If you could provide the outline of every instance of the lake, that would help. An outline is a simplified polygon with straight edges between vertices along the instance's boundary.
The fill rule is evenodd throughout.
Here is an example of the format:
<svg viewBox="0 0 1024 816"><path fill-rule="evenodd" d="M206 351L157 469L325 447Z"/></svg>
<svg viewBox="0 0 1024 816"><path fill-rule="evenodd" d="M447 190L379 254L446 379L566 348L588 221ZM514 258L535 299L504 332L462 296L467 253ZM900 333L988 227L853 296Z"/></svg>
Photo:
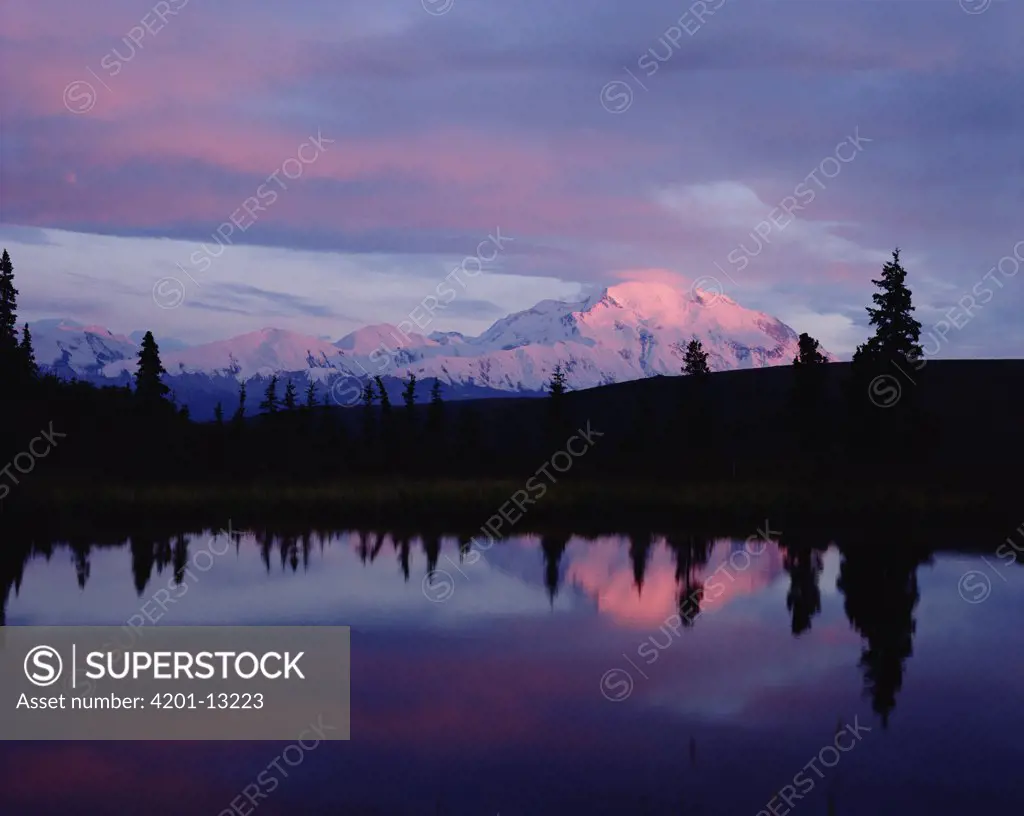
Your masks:
<svg viewBox="0 0 1024 816"><path fill-rule="evenodd" d="M177 576L189 587L155 625L348 624L352 629L351 742L323 742L283 768L272 791L253 803L239 796L289 743L0 742L0 814L446 814L472 816L559 814L1017 814L1024 795L1018 748L1024 725L1020 686L1024 673L1024 574L1001 541L963 541L964 550L990 547L991 555L901 550L897 542L852 548L841 537L787 546L785 533L762 528L744 539L640 533L593 538L525 535L494 543L449 537L350 532L131 535L98 546L88 539L18 550L9 544L0 580L5 625L123 625Z"/></svg>

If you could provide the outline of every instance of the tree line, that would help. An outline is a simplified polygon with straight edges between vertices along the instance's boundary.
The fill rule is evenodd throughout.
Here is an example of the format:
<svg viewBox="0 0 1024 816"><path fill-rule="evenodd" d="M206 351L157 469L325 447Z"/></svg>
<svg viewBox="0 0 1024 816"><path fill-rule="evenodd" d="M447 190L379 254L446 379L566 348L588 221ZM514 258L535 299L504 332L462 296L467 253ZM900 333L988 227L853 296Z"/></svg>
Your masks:
<svg viewBox="0 0 1024 816"><path fill-rule="evenodd" d="M912 389L898 405L880 412L869 388L881 372L920 357L919 330L898 248L874 284L879 289L867 311L875 334L857 349L841 401L835 398L831 368L816 338L801 333L784 409L775 453L753 452L755 444L765 449L765 422L751 422L730 392L718 388L700 340L695 337L683 350L682 378L669 378L677 385L627 383L599 406L593 390L570 393L567 379L574 361L554 366L544 400L513 399L446 402L443 384L434 378L426 405L416 401L423 384L411 373L401 386L402 407L395 407L381 376L366 379L357 409L319 404L316 383L309 380L300 396L295 382L272 374L263 388L256 417L247 410L249 382L240 382L236 405L216 405L214 422L192 422L187 408L174 403L156 339L148 330L141 341L132 386L96 386L39 372L27 323L19 332L13 266L6 249L0 257L0 381L9 416L0 429L0 460L8 462L43 421L62 422L73 431L60 454L62 466L42 478L95 479L129 483L217 483L225 480L287 482L376 477L512 477L533 471L539 458L561 443L576 425L604 410L616 441L601 446L580 468L593 478L620 480L642 463L652 476L702 480L771 474L771 457L785 457L797 464L786 472L813 480L858 462L873 468L919 451L925 425Z"/></svg>

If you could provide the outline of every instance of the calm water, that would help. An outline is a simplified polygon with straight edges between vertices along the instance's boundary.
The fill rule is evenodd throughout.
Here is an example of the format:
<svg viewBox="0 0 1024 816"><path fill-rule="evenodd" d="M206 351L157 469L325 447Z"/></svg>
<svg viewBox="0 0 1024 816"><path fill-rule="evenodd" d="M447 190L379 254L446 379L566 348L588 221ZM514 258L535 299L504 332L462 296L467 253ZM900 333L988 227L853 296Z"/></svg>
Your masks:
<svg viewBox="0 0 1024 816"><path fill-rule="evenodd" d="M1024 800L1018 738L1024 733L1024 570L1004 559L941 553L923 559L842 553L838 547L789 552L773 543L632 536L596 539L521 537L460 555L458 540L344 533L283 539L244 534L219 557L196 556L210 545L210 534L97 548L57 545L5 571L6 625L122 624L185 564L188 591L159 624L344 624L352 626L352 741L316 747L248 814L366 813L393 814L750 814L789 811L775 794L787 786L793 814L1011 814ZM288 743L0 743L0 814L221 814Z"/></svg>

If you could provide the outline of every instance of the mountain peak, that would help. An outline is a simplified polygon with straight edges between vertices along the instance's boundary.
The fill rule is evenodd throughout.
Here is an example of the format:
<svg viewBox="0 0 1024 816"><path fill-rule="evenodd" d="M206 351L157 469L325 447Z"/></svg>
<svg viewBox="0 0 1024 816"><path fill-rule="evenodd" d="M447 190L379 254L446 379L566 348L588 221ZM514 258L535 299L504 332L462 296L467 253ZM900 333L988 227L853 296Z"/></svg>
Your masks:
<svg viewBox="0 0 1024 816"><path fill-rule="evenodd" d="M357 355L368 355L380 349L382 345L388 350L433 345L437 344L434 340L412 331L402 329L397 326L387 323L379 323L366 326L349 333L337 341L334 345L338 348Z"/></svg>
<svg viewBox="0 0 1024 816"><path fill-rule="evenodd" d="M797 332L771 316L742 306L719 293L670 282L633 280L616 283L585 299L547 300L498 320L477 338L438 330L428 336L408 330L410 325L373 324L349 333L336 342L270 326L244 335L162 354L169 376L202 375L229 383L226 398L235 398L233 380L275 374L327 382L338 375L365 376L372 372L395 378L436 378L448 384L512 393L537 393L543 391L556 365L562 365L574 390L652 376L680 374L684 346L695 336L704 344L712 371L789 364L798 352ZM67 320L41 323L36 348L39 363L63 372L122 378L136 366L137 343L95 328L78 326Z"/></svg>
<svg viewBox="0 0 1024 816"><path fill-rule="evenodd" d="M610 302L618 306L631 309L647 317L662 316L668 319L682 319L694 303L706 307L718 304L738 306L734 300L719 292L691 287L685 288L660 281L646 281L632 280L615 284L604 289L597 302Z"/></svg>

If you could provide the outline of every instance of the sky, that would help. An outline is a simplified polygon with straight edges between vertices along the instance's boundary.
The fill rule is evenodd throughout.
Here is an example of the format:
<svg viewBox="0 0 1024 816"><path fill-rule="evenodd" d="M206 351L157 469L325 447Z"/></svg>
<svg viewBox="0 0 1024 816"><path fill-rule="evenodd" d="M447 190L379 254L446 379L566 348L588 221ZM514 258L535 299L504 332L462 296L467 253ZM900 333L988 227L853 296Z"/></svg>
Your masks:
<svg viewBox="0 0 1024 816"><path fill-rule="evenodd" d="M717 291L818 337L827 349L845 357L870 334L865 310L882 264L899 245L928 349L938 357L1021 357L1024 253L1024 4L1007 0L445 0L165 0L36 0L0 9L0 241L14 259L22 319L67 317L126 333L143 328L195 344L272 326L335 339L369 322L400 322L447 279L458 294L432 322L432 329L480 333L496 319L546 298L579 299L617 281L655 279Z"/></svg>

